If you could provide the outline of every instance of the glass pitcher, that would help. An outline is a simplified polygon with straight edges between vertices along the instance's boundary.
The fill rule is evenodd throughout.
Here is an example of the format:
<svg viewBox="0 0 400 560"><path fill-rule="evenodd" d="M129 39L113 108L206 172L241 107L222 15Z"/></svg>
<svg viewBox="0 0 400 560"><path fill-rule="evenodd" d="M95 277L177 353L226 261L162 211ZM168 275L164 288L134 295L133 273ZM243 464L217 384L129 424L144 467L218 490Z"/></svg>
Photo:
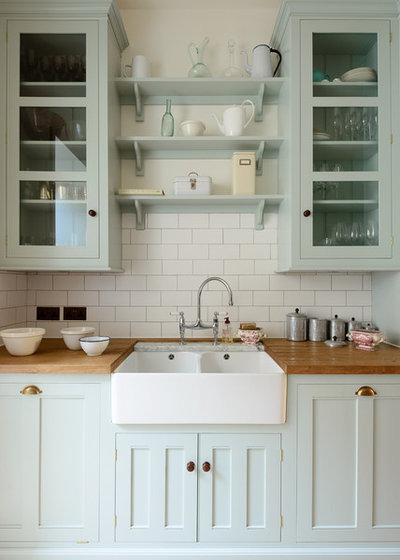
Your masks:
<svg viewBox="0 0 400 560"><path fill-rule="evenodd" d="M192 65L188 73L188 77L195 78L213 77L209 69L203 62L204 49L209 42L209 38L206 37L199 46L193 42L189 43L188 48L188 52ZM192 55L192 50L194 47L197 57L197 61L196 63Z"/></svg>

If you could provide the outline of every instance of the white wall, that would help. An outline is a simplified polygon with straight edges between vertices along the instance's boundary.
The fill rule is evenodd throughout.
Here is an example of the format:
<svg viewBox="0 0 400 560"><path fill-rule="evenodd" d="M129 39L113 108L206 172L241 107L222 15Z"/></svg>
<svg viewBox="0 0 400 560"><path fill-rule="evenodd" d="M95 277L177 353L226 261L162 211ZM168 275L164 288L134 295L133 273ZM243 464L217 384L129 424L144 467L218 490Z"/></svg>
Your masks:
<svg viewBox="0 0 400 560"><path fill-rule="evenodd" d="M400 345L400 272L381 272L372 274L372 290L373 312L374 321L377 327L384 332L387 337L389 342L396 345Z"/></svg>

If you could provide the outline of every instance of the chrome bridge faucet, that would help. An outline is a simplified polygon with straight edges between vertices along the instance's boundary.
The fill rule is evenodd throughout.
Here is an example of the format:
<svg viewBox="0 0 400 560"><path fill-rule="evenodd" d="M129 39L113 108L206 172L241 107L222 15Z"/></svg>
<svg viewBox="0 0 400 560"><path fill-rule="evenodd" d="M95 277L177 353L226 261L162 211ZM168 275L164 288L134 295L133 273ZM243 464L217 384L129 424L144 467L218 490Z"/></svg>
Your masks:
<svg viewBox="0 0 400 560"><path fill-rule="evenodd" d="M184 338L186 328L195 330L206 329L213 329L214 346L218 344L218 330L219 326L218 315L218 311L214 312L214 315L212 324L203 323L201 316L201 296L204 288L210 281L218 281L224 285L228 293L229 298L228 303L229 307L233 305L233 299L231 287L229 285L225 280L219 277L214 276L208 278L200 285L197 296L197 318L195 322L191 324L185 324L184 312L179 312L179 322L180 344L185 345Z"/></svg>

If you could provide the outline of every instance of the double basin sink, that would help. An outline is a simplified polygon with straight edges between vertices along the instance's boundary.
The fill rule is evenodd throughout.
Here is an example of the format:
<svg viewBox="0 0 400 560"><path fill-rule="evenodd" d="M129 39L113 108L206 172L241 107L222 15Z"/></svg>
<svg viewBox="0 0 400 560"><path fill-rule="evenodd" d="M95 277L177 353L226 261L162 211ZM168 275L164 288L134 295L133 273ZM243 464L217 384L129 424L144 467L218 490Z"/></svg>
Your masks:
<svg viewBox="0 0 400 560"><path fill-rule="evenodd" d="M113 372L111 380L112 410L112 422L116 424L284 424L286 417L286 375L267 353L260 351L249 352L233 351L135 351Z"/></svg>

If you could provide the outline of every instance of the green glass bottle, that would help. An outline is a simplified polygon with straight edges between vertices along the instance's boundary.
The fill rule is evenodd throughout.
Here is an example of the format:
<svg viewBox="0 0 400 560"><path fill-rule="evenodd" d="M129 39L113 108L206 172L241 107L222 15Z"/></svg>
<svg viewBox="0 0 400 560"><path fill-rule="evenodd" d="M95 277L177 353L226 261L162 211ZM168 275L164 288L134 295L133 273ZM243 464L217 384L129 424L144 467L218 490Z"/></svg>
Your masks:
<svg viewBox="0 0 400 560"><path fill-rule="evenodd" d="M166 99L166 110L162 118L161 129L161 135L165 137L165 136L169 137L174 135L174 119L172 114L171 113L171 99Z"/></svg>

